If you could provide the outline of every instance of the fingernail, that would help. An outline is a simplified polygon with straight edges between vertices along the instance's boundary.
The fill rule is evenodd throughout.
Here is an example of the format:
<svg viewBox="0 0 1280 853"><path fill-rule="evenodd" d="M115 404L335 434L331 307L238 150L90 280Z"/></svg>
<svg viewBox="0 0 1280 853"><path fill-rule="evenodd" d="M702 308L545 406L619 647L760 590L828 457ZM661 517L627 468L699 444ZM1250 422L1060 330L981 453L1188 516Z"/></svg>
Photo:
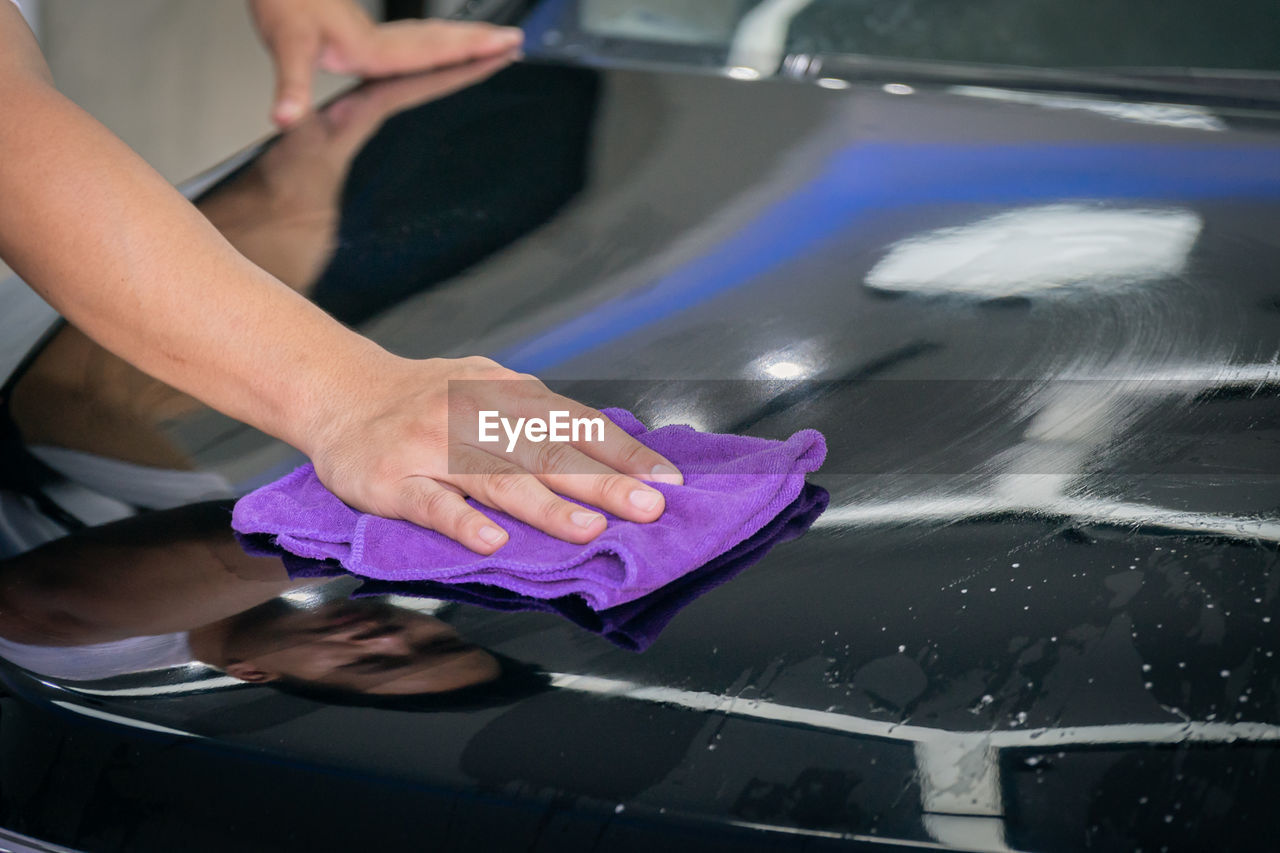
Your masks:
<svg viewBox="0 0 1280 853"><path fill-rule="evenodd" d="M639 509L647 511L656 508L662 500L661 494L651 490L638 489L631 492L629 498L632 505Z"/></svg>
<svg viewBox="0 0 1280 853"><path fill-rule="evenodd" d="M672 485L683 485L683 477L681 473L671 466L664 464L657 464L651 469L650 476L652 480Z"/></svg>
<svg viewBox="0 0 1280 853"><path fill-rule="evenodd" d="M284 99L277 104L276 111L277 118L284 121L292 121L298 118L301 114L303 109L300 103L293 99Z"/></svg>
<svg viewBox="0 0 1280 853"><path fill-rule="evenodd" d="M502 529L489 525L481 527L478 533L479 537L488 544L493 545L499 544L506 540L507 534Z"/></svg>
<svg viewBox="0 0 1280 853"><path fill-rule="evenodd" d="M598 520L602 521L604 517L596 513L585 511L575 511L571 513L571 520L578 526L584 528L589 528L596 524Z"/></svg>

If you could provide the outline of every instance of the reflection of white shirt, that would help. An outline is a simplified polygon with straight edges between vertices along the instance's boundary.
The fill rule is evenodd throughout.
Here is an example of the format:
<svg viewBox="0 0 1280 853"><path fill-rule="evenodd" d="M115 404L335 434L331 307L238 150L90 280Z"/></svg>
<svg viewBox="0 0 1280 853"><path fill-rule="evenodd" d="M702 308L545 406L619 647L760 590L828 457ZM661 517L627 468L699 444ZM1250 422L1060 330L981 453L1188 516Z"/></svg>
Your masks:
<svg viewBox="0 0 1280 853"><path fill-rule="evenodd" d="M52 647L21 644L0 637L0 657L24 669L43 676L72 681L91 681L145 671L186 665L194 661L186 631L164 635L135 637L112 642L71 647Z"/></svg>
<svg viewBox="0 0 1280 853"><path fill-rule="evenodd" d="M67 482L50 484L45 490L55 502L89 525L99 525L133 515L137 507L164 509L201 501L230 498L236 493L227 479L213 472L168 470L137 465L77 451L50 447L29 447L31 454L67 478ZM65 535L65 531L22 497L12 493L0 491L0 561Z"/></svg>
<svg viewBox="0 0 1280 853"><path fill-rule="evenodd" d="M134 514L132 505L162 508L231 495L232 489L225 479L213 473L174 471L140 466L79 452L55 448L29 448L43 462L69 478L69 483L57 484L54 496L57 502L91 524L100 524ZM70 647L51 647L21 644L0 637L0 656L22 668L47 677L87 682L122 675L189 664L194 661L186 631L164 635L135 637L107 643ZM0 490L0 560L67 534L20 496Z"/></svg>

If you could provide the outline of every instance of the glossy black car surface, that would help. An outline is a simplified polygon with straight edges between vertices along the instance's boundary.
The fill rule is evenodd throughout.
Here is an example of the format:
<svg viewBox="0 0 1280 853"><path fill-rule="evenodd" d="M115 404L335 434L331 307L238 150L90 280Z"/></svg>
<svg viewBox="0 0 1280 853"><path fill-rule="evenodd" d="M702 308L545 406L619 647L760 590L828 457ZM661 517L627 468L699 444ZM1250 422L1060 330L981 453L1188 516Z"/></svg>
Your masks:
<svg viewBox="0 0 1280 853"><path fill-rule="evenodd" d="M429 598L390 602L439 620L522 676L511 690L423 708L378 707L238 682L198 663L83 682L6 665L0 712L0 827L77 850L811 850L913 847L988 851L1273 849L1280 778L1280 647L1274 619L1280 599L1280 125L1269 110L994 87L736 79L726 75L559 60L522 61L477 81L455 72L369 87L335 104L325 122L290 133L203 194L202 209L261 264L394 351L413 356L485 354L595 405L626 406L647 422L777 437L808 427L826 434L831 455L812 479L831 499L810 530L685 606L643 653L620 648L555 613L503 612ZM128 610L132 595L162 610L206 554L237 554L220 503L290 470L296 453L148 382L63 328L5 386L5 576L37 579L19 553L48 540L48 593ZM315 215L291 241L261 222L259 186L284 186ZM351 582L284 593L301 610L345 599ZM5 613L40 599L26 580L6 586ZM75 529L131 515L114 533Z"/></svg>

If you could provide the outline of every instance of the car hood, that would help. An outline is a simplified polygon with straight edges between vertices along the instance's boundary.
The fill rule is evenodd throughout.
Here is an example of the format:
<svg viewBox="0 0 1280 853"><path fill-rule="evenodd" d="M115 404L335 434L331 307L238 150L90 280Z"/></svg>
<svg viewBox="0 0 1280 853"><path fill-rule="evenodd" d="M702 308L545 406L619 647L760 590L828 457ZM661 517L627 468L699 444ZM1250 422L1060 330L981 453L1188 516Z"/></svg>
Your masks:
<svg viewBox="0 0 1280 853"><path fill-rule="evenodd" d="M429 820L451 839L487 837L494 844L611 844L669 822L774 843L903 842L988 850L1214 846L1229 821L1241 845L1265 847L1280 735L1280 670L1275 659L1280 480L1278 227L1280 138L1270 117L996 89L818 86L660 71L526 63L390 118L359 149L342 176L339 220L308 292L321 305L404 356L487 355L595 406L624 406L646 422L782 438L802 428L821 430L831 452L812 482L831 496L810 530L682 608L643 654L620 648L555 613L494 611L470 604L428 606L470 641L541 673L540 689L487 706L416 711L336 705L228 680L196 666L85 685L13 670L10 685L32 702L108 721L113 736L172 738L85 802L129 795L164 811L161 779L181 779L178 755L283 762L289 786L327 773L454 803L455 818ZM155 420L154 439L237 495L296 465L293 452L206 411ZM25 445L64 492L79 470L63 451L105 456L65 438ZM27 394L27 422L63 400L45 384ZM354 824L401 826L405 817L347 815ZM56 820L28 818L33 834L62 832ZM482 804L517 811L487 827ZM288 136L260 156L283 159Z"/></svg>

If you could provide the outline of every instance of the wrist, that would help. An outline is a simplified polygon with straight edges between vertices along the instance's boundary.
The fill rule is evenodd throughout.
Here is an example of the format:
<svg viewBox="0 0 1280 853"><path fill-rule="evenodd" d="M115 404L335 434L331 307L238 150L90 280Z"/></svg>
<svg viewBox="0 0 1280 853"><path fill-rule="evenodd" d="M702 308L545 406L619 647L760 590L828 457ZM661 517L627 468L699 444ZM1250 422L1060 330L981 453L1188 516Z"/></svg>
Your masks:
<svg viewBox="0 0 1280 853"><path fill-rule="evenodd" d="M401 385L411 361L393 354L353 332L348 332L352 339L341 351L318 362L310 383L299 389L288 436L283 438L313 460L328 450L342 444L345 436L359 434L359 423L377 417L378 411L389 399L397 399L408 392Z"/></svg>

